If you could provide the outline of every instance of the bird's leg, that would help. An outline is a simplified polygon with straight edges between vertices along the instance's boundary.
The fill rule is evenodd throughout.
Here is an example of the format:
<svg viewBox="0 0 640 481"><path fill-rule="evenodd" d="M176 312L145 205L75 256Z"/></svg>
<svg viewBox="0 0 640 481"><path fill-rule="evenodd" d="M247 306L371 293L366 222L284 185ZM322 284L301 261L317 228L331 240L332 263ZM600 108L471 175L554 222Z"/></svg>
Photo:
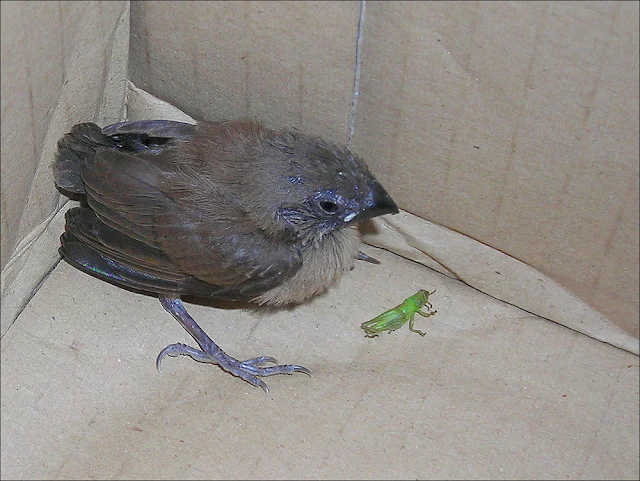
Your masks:
<svg viewBox="0 0 640 481"><path fill-rule="evenodd" d="M237 360L227 354L206 334L189 314L179 298L166 297L161 295L159 298L162 305L187 331L199 345L201 350L179 343L169 345L160 352L156 361L156 366L159 372L163 357L185 355L197 361L219 365L224 370L247 381L252 385L262 387L264 391L268 393L268 387L259 377L269 376L277 374L292 374L296 372L300 372L310 375L310 371L304 367L297 365L279 365L264 367L266 363L277 363L275 358L267 356L262 356L242 361Z"/></svg>

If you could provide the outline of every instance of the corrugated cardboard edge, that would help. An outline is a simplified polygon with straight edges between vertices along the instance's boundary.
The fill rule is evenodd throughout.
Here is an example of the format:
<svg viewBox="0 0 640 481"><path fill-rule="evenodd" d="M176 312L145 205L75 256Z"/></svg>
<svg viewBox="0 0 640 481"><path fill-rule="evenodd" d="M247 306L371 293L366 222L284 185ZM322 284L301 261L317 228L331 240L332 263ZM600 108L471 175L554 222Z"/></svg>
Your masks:
<svg viewBox="0 0 640 481"><path fill-rule="evenodd" d="M376 219L364 229L363 240L367 244L384 249L417 262L444 274L456 278L486 294L593 338L638 355L640 351L639 340L617 327L604 316L571 293L560 284L536 269L501 252L466 236L401 210L398 215ZM129 83L128 104L128 119L135 120L162 118L192 123L196 121L178 109Z"/></svg>
<svg viewBox="0 0 640 481"><path fill-rule="evenodd" d="M124 120L126 78L129 44L129 4L124 4L122 9L111 20L113 27L108 38L104 38L102 44L95 44L95 24L99 9L86 11L92 18L81 22L67 74L68 83L61 92L46 133L39 164L31 183L30 198L45 197L53 187L53 177L50 168L58 140L72 124L82 120L73 113L98 99L93 120L101 124ZM64 213L72 204L66 205L66 198L59 198L56 209L34 228L24 235L1 273L2 295L0 325L0 336L6 332L35 293L45 278L60 260L57 250L59 235L64 231ZM95 71L102 71L104 76L101 91L90 90L84 84L87 75ZM38 206L28 201L22 216L35 215ZM91 43L91 48L87 48L87 42Z"/></svg>

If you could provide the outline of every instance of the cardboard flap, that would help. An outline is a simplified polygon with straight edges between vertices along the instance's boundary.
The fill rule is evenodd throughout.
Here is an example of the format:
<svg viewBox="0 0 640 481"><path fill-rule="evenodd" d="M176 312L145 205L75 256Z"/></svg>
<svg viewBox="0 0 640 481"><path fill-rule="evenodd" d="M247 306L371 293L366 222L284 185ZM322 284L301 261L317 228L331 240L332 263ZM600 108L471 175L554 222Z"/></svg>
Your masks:
<svg viewBox="0 0 640 481"><path fill-rule="evenodd" d="M32 296L43 279L60 259L57 248L64 223L62 213L55 213L66 201L55 189L51 168L57 141L73 124L85 121L94 121L102 125L124 119L125 89L129 42L129 2L81 3L69 2L49 12L49 5L14 5L15 11L5 11L3 2L3 123L2 134L3 210L2 248L9 252L2 270L2 312L0 334L4 334ZM31 56L46 53L49 65L53 51L60 47L65 54L57 68L62 77L53 85L28 86L20 76L26 58L35 63ZM38 49L29 50L20 43L5 56L5 38L19 42L20 38L5 30L4 16L15 22L17 14L25 17L22 26L42 42ZM28 127L12 120L24 118L23 106L18 101L30 98L33 103L39 98L55 101L49 111L42 112L36 123ZM31 172L24 160L29 152L35 152L35 169ZM21 66L9 70L5 79L5 57ZM56 28L62 46L51 41L49 28ZM38 146L26 145L33 139L42 139ZM31 83L51 81L44 75ZM5 89L13 88L15 93L5 96ZM28 194L23 204L19 203L22 193ZM47 25L47 29L41 30L35 25ZM50 88L59 88L59 92L51 92Z"/></svg>

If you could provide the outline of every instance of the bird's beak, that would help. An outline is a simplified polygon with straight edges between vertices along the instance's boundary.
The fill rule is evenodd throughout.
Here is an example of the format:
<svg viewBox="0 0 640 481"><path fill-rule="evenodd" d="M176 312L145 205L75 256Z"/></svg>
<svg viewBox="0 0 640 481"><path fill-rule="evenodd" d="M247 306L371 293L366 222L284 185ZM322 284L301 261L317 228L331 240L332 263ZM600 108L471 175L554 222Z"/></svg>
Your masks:
<svg viewBox="0 0 640 481"><path fill-rule="evenodd" d="M362 205L360 211L349 221L353 223L362 221L386 214L395 214L399 212L398 207L391 197L378 181L374 180L369 183L370 191Z"/></svg>

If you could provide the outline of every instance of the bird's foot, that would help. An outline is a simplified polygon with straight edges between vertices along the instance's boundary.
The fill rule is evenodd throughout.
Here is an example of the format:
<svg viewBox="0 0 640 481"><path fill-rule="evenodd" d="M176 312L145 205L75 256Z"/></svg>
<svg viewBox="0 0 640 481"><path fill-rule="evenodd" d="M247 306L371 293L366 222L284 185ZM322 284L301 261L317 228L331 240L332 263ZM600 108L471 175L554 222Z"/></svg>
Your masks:
<svg viewBox="0 0 640 481"><path fill-rule="evenodd" d="M374 264L380 265L381 263L380 261L373 257L369 256L361 251L359 251L358 255L356 258L359 260L365 261Z"/></svg>
<svg viewBox="0 0 640 481"><path fill-rule="evenodd" d="M262 356L249 359L244 361L240 361L230 356L213 344L211 352L206 352L181 343L177 343L166 346L159 354L156 361L156 368L160 371L161 362L167 356L173 357L182 355L190 357L199 362L216 364L226 371L246 381L255 386L260 386L267 394L269 390L267 385L259 378L279 374L291 374L299 372L311 375L311 372L307 368L297 365L278 365L275 358L268 356ZM268 363L277 364L273 366L264 366Z"/></svg>

